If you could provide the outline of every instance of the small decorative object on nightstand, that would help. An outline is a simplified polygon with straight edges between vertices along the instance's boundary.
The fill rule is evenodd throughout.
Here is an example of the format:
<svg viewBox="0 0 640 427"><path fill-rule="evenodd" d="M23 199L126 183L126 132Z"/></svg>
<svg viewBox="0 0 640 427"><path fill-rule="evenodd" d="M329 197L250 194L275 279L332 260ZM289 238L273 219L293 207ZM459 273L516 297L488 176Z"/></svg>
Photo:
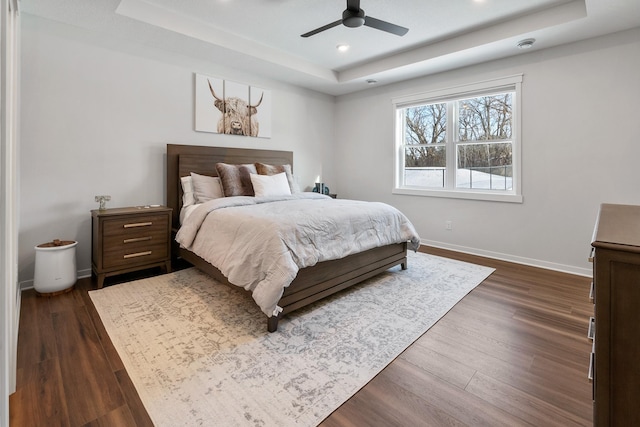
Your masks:
<svg viewBox="0 0 640 427"><path fill-rule="evenodd" d="M315 183L314 188L313 186L312 191L318 193L322 194L327 195L333 198L337 198L337 194L333 193L330 193L330 190L328 186L327 186L323 183Z"/></svg>
<svg viewBox="0 0 640 427"><path fill-rule="evenodd" d="M111 200L111 196L109 195L98 195L96 196L95 197L95 201L98 202L99 202L99 210L105 210L106 208L106 201L110 201Z"/></svg>
<svg viewBox="0 0 640 427"><path fill-rule="evenodd" d="M172 208L155 206L117 208L92 210L92 271L97 277L97 287L102 288L106 277L153 267L161 267L166 272L171 272L171 253L170 249L171 219Z"/></svg>

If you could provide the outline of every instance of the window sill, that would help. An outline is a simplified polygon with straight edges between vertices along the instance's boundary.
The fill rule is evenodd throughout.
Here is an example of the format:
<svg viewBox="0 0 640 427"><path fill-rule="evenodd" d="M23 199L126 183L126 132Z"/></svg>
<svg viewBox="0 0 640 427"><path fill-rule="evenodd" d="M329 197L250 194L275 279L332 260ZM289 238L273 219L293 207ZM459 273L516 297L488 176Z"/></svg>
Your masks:
<svg viewBox="0 0 640 427"><path fill-rule="evenodd" d="M394 188L392 192L394 194L419 196L428 197L453 198L458 199L478 200L513 203L523 203L523 196L512 193L503 193L480 191L475 191L424 189L407 188Z"/></svg>

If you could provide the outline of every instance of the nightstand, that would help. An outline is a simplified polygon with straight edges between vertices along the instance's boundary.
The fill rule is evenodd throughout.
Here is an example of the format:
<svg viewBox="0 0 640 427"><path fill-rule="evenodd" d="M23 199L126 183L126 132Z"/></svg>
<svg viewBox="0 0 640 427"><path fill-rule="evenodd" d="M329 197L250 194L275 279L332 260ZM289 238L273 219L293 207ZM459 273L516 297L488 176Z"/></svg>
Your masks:
<svg viewBox="0 0 640 427"><path fill-rule="evenodd" d="M102 288L106 277L154 267L161 267L167 273L171 271L171 253L170 249L171 221L172 209L162 206L157 207L133 207L92 210L92 271L97 277L97 287Z"/></svg>

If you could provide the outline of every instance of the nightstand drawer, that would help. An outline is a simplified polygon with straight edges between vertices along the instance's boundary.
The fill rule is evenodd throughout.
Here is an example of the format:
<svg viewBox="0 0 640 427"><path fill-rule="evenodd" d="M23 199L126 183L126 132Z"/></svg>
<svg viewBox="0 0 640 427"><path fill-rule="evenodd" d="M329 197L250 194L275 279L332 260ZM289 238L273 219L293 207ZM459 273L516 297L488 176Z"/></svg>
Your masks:
<svg viewBox="0 0 640 427"><path fill-rule="evenodd" d="M166 215L133 215L126 218L117 218L104 221L104 237L107 238L114 236L125 236L129 237L132 235L143 235L154 232L166 233L168 227L169 217Z"/></svg>
<svg viewBox="0 0 640 427"><path fill-rule="evenodd" d="M103 250L115 247L134 247L139 248L148 246L159 242L166 243L167 241L167 229L165 225L165 228L160 228L156 227L150 228L132 230L110 235L105 235L103 241Z"/></svg>
<svg viewBox="0 0 640 427"><path fill-rule="evenodd" d="M159 242L155 244L135 245L124 245L106 246L103 251L103 268L107 268L131 266L164 260L169 256L166 242Z"/></svg>

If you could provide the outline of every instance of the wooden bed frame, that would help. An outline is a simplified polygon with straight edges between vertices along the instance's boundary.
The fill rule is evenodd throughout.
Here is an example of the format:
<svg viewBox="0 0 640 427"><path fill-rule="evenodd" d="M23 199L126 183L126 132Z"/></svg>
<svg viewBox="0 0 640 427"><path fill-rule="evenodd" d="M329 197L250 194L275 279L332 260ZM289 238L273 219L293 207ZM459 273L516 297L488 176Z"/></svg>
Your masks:
<svg viewBox="0 0 640 427"><path fill-rule="evenodd" d="M277 316L269 317L267 321L268 332L276 332L279 319L284 315L358 283L400 264L403 270L407 268L407 242L377 248L336 260L319 263L312 267L301 269L295 279L285 290L278 304L284 310ZM172 254L174 258L182 258L221 282L241 290L242 288L230 284L218 269L192 252L180 247L175 241L175 234L179 227L179 216L182 205L182 190L179 177L187 176L192 172L204 175L217 176L215 164L221 162L232 164L242 164L258 162L277 165L288 164L293 165L293 152L262 150L167 144L167 181L166 185L167 205L173 209L172 218Z"/></svg>

